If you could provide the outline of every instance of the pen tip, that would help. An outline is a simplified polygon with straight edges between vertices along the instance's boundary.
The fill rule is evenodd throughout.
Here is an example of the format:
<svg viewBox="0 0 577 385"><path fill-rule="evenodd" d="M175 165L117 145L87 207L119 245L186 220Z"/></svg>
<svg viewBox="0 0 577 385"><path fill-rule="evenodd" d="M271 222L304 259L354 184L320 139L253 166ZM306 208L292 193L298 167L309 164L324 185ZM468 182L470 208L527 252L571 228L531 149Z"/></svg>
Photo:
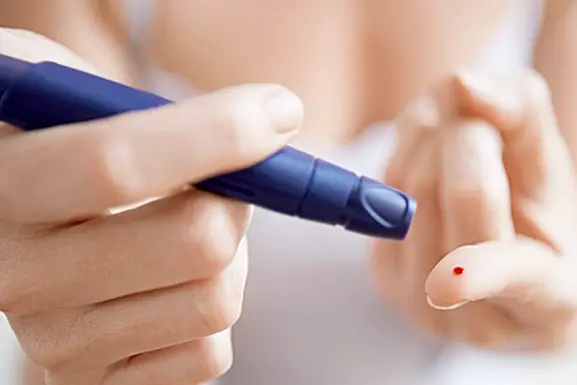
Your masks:
<svg viewBox="0 0 577 385"><path fill-rule="evenodd" d="M401 240L406 237L416 210L416 202L405 194L395 189L367 178L361 178L358 188L351 195L349 202L351 215L346 227L351 230L378 237Z"/></svg>

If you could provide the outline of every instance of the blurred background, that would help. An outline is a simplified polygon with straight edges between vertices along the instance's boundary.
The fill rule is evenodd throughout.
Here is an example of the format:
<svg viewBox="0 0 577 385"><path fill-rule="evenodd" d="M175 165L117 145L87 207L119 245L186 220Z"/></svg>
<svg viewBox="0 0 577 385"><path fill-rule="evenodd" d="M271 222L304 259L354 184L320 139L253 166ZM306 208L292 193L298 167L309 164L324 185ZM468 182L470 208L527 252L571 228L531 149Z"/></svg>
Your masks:
<svg viewBox="0 0 577 385"><path fill-rule="evenodd" d="M227 0L198 1L170 0L0 0L0 26L37 31L63 44L93 63L103 75L178 100L231 85L247 82L276 82L287 86L302 98L306 111L305 127L295 144L360 173L379 178L383 173L395 145L394 117L411 101L448 73L461 68L504 74L543 63L549 51L547 21L556 14L555 0L441 0L419 1L385 0ZM265 212L257 212L251 230L251 267L244 315L234 332L236 360L233 370L221 381L223 385L298 384L333 385L435 385L518 384L577 384L577 360L572 352L533 355L481 350L436 340L414 328L378 296L370 282L367 266L368 247L367 240L311 224L295 224ZM17 385L19 355L8 326L0 322L0 384ZM571 113L561 110L560 123L570 120Z"/></svg>

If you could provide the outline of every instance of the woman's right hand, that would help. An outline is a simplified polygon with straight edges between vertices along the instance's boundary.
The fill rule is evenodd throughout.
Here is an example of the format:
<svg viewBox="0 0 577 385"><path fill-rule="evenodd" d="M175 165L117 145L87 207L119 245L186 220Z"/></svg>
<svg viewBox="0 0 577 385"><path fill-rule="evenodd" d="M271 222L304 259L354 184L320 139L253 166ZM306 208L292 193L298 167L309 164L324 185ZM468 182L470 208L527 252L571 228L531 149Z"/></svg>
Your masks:
<svg viewBox="0 0 577 385"><path fill-rule="evenodd" d="M27 355L44 369L48 385L139 385L200 383L223 374L231 364L231 347L227 331L240 315L247 265L247 252L243 239L251 213L248 206L192 189L181 189L189 182L253 164L271 154L295 135L302 118L302 106L297 97L277 85L259 85L231 88L168 107L26 134L4 125L0 139L0 304ZM0 30L0 52L33 60L48 59L68 64L80 62L67 51L39 36L20 31ZM111 215L109 209L160 196L165 197L134 209Z"/></svg>

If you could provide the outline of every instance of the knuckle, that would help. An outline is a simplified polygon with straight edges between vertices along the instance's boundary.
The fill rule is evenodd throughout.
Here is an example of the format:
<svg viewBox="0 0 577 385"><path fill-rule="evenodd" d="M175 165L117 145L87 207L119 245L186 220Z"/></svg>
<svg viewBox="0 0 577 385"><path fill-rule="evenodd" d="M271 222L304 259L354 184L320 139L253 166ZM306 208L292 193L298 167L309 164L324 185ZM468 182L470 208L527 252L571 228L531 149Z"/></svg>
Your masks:
<svg viewBox="0 0 577 385"><path fill-rule="evenodd" d="M213 274L223 270L230 265L236 253L242 232L238 222L227 206L221 199L211 198L190 202L187 209L182 210L182 218L187 224L183 226L185 233L183 237L184 250L192 250L202 261L204 269L209 274ZM190 219L194 218L193 224Z"/></svg>
<svg viewBox="0 0 577 385"><path fill-rule="evenodd" d="M23 310L21 304L26 304L31 305L29 299L35 298L33 291L36 285L31 284L29 274L23 273L30 270L25 267L26 256L30 251L26 242L20 242L16 239L12 239L9 235L0 240L2 247L2 251L0 251L0 312L7 314L13 314L18 313Z"/></svg>
<svg viewBox="0 0 577 385"><path fill-rule="evenodd" d="M6 314L10 314L18 312L18 305L22 303L23 295L23 291L20 286L15 280L11 279L4 279L0 281L0 311Z"/></svg>
<svg viewBox="0 0 577 385"><path fill-rule="evenodd" d="M211 335L227 329L234 325L240 317L242 306L242 292L237 286L234 281L222 278L210 283L204 289L204 300L199 312L200 316L200 322L207 335Z"/></svg>
<svg viewBox="0 0 577 385"><path fill-rule="evenodd" d="M82 330L82 313L62 311L57 313L15 318L12 323L13 328L23 349L31 360L42 367L49 370L57 370L73 362L80 360L86 352L88 341Z"/></svg>
<svg viewBox="0 0 577 385"><path fill-rule="evenodd" d="M0 312L13 315L21 315L28 314L41 308L42 304L39 301L41 293L38 288L30 284L30 280L26 279L12 278L1 280L0 285Z"/></svg>
<svg viewBox="0 0 577 385"><path fill-rule="evenodd" d="M23 345L23 349L24 349L28 357L35 363L46 369L52 369L58 367L61 363L65 361L64 357L60 354L55 352L50 348L43 344L35 343L33 344Z"/></svg>
<svg viewBox="0 0 577 385"><path fill-rule="evenodd" d="M226 373L231 368L233 361L233 357L232 350L230 346L230 342L224 343L214 341L205 339L206 340L201 340L198 346L200 351L197 356L197 352L194 353L195 357L199 359L199 373L193 375L197 380L205 381L220 377Z"/></svg>
<svg viewBox="0 0 577 385"><path fill-rule="evenodd" d="M83 150L85 159L89 161L91 175L95 176L94 186L98 186L100 194L110 201L121 202L130 202L139 198L143 183L136 165L136 157L129 142L120 134L113 135L104 135L100 137L92 137Z"/></svg>
<svg viewBox="0 0 577 385"><path fill-rule="evenodd" d="M453 189L450 195L452 203L458 212L469 212L474 211L478 213L485 213L490 214L495 212L503 207L506 200L506 198L503 192L489 186L488 185L468 183L464 183Z"/></svg>
<svg viewBox="0 0 577 385"><path fill-rule="evenodd" d="M19 336L19 339L24 350L31 361L48 370L54 370L72 361L78 352L76 350L72 345L60 340L54 340L43 338L41 339L35 336L33 337L25 337Z"/></svg>

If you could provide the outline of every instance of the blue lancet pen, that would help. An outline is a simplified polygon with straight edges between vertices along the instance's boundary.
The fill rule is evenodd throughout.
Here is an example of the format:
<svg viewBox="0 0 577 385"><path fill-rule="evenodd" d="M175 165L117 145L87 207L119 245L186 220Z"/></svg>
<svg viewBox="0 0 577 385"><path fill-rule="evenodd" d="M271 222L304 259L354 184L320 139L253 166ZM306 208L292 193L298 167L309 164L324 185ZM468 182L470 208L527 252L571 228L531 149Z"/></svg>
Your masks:
<svg viewBox="0 0 577 385"><path fill-rule="evenodd" d="M402 192L366 177L360 177L349 171L287 146L265 160L249 168L222 175L194 184L199 189L284 214L331 225L339 225L350 231L374 237L402 240L407 234L416 209L416 202ZM51 62L31 63L0 54L0 120L25 130L34 130L103 118L132 111L159 107L173 102L162 97Z"/></svg>

